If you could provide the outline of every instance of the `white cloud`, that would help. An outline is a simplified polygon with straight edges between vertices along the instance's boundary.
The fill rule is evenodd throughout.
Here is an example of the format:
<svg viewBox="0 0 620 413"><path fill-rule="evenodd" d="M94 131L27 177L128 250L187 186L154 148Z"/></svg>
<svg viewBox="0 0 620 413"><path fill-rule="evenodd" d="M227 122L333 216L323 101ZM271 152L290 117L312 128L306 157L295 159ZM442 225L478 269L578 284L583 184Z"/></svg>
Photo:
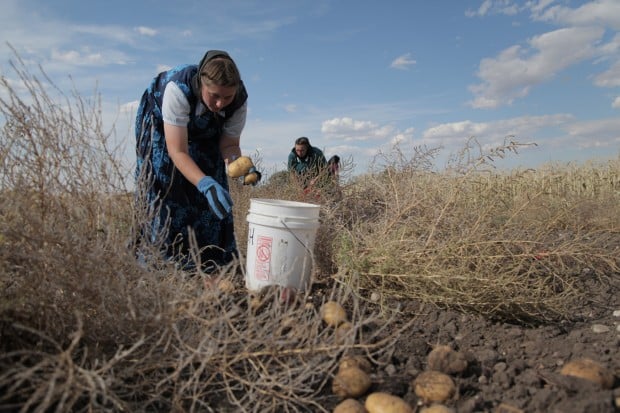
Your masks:
<svg viewBox="0 0 620 413"><path fill-rule="evenodd" d="M598 26L602 24L616 29L620 28L620 3L616 0L598 0L588 1L576 8L572 8L558 4L557 0L530 0L523 2L518 2L514 0L484 0L477 10L467 10L465 14L469 17L483 17L489 15L514 15L522 11L529 11L532 19L536 21L543 21L561 25L594 25Z"/></svg>
<svg viewBox="0 0 620 413"><path fill-rule="evenodd" d="M599 51L603 58L610 56L617 57L620 52L620 34L616 34L609 42L603 44L599 47Z"/></svg>
<svg viewBox="0 0 620 413"><path fill-rule="evenodd" d="M468 14L471 15L476 15L483 16L487 14L492 5L492 1L490 0L485 0L480 6L476 12L472 12Z"/></svg>
<svg viewBox="0 0 620 413"><path fill-rule="evenodd" d="M529 7L530 12L534 15L540 15L548 6L553 4L556 0L533 0L526 3L526 7Z"/></svg>
<svg viewBox="0 0 620 413"><path fill-rule="evenodd" d="M618 60L606 71L600 74L595 77L594 84L601 87L616 87L620 86L620 60Z"/></svg>
<svg viewBox="0 0 620 413"><path fill-rule="evenodd" d="M142 26L140 26L134 29L139 33L139 34L152 37L153 36L157 35L157 30L148 27Z"/></svg>
<svg viewBox="0 0 620 413"><path fill-rule="evenodd" d="M288 104L284 106L284 110L289 113L293 113L297 111L297 105L293 104Z"/></svg>
<svg viewBox="0 0 620 413"><path fill-rule="evenodd" d="M337 133L340 131L358 131L366 129L370 129L376 127L376 125L369 121L356 121L349 117L345 117L341 118L334 118L323 122L321 130L324 133L332 134Z"/></svg>
<svg viewBox="0 0 620 413"><path fill-rule="evenodd" d="M620 29L620 2L617 0L595 0L586 3L577 8L571 9L571 8L558 5L552 5L553 1L542 1L539 3L531 2L531 9L533 20L552 22L558 24L576 26L599 26L603 25L612 28L616 30Z"/></svg>
<svg viewBox="0 0 620 413"><path fill-rule="evenodd" d="M51 53L51 58L55 61L77 66L80 65L99 65L105 62L101 53L96 53L82 52L75 50L61 51L54 49Z"/></svg>
<svg viewBox="0 0 620 413"><path fill-rule="evenodd" d="M422 135L422 142L432 147L442 146L448 150L454 150L463 144L468 138L475 137L482 147L499 146L506 137L513 136L515 141L522 143L533 142L539 144L544 143L549 148L563 149L572 148L588 149L617 147L620 142L620 118L606 118L587 121L578 121L570 114L517 117L488 122L475 122L468 120L437 125L424 131ZM616 100L620 108L620 96Z"/></svg>
<svg viewBox="0 0 620 413"><path fill-rule="evenodd" d="M518 45L512 46L504 50L495 58L485 58L480 63L477 75L483 82L469 87L475 97L470 104L476 108L493 108L512 103L515 99L523 97L529 93L532 86L539 84L551 78L564 69L576 63L595 56L597 52L595 44L603 35L603 29L588 27L579 28L573 27L553 31L536 36L529 40L527 48Z"/></svg>
<svg viewBox="0 0 620 413"><path fill-rule="evenodd" d="M518 5L511 0L485 0L476 11L468 10L464 13L468 17L473 17L478 16L482 17L491 14L495 14L514 15L518 13L520 9Z"/></svg>
<svg viewBox="0 0 620 413"><path fill-rule="evenodd" d="M424 131L422 135L423 139L429 144L437 145L440 144L445 145L452 141L462 141L471 137L475 137L482 141L486 140L495 141L501 140L508 136L515 136L517 140L522 139L526 139L531 140L537 132L545 128L554 127L561 127L567 124L573 120L573 116L566 114L557 114L555 115L528 116L504 119L488 122L476 122L468 120L441 124L429 128Z"/></svg>
<svg viewBox="0 0 620 413"><path fill-rule="evenodd" d="M454 122L442 124L429 128L423 132L423 138L426 140L435 141L439 141L455 139L460 139L473 136L479 136L488 130L489 125L486 123L478 123L467 120L465 121Z"/></svg>
<svg viewBox="0 0 620 413"><path fill-rule="evenodd" d="M481 59L477 74L482 82L468 87L475 97L468 103L475 108L494 108L511 104L517 99L527 96L533 87L550 80L560 72L578 63L592 59L599 59L593 63L612 62L611 66L592 78L595 85L602 87L617 87L620 83L620 34L613 34L611 40L604 41L606 29L616 30L620 28L620 0L597 0L589 1L575 8L571 8L554 0L530 0L521 5L513 0L484 0L477 11L467 11L467 17L484 16L494 14L511 15L520 11L529 11L531 20L550 23L564 27L533 37L524 45L514 45L504 49L498 56Z"/></svg>
<svg viewBox="0 0 620 413"><path fill-rule="evenodd" d="M620 96L619 96L615 98L612 104L612 107L615 108L620 108Z"/></svg>
<svg viewBox="0 0 620 413"><path fill-rule="evenodd" d="M376 124L370 121L363 121L355 120L349 117L344 117L340 118L335 118L322 122L321 131L324 134L330 139L349 141L365 141L371 139L380 133L381 128Z"/></svg>
<svg viewBox="0 0 620 413"><path fill-rule="evenodd" d="M381 125L371 121L355 120L349 117L328 119L322 123L321 131L325 139L330 142L338 141L345 142L351 153L363 154L365 156L372 156L377 153L383 148L390 147L397 143L412 142L415 129L411 127L401 130L391 124ZM357 147L357 150L350 149ZM373 146L371 149L369 145Z"/></svg>
<svg viewBox="0 0 620 413"><path fill-rule="evenodd" d="M64 41L70 43L74 43L77 35L82 42L95 42L100 45L102 41L109 41L121 45L131 45L137 43L137 39L133 31L122 26L112 25L67 25L60 21L50 22L50 25L54 25L56 30L63 30L66 34Z"/></svg>
<svg viewBox="0 0 620 413"><path fill-rule="evenodd" d="M398 57L392 61L390 67L396 69L405 70L414 65L418 62L415 61L417 60L411 59L411 55L409 52Z"/></svg>
<svg viewBox="0 0 620 413"><path fill-rule="evenodd" d="M393 146L411 142L413 138L414 130L416 129L412 128L408 128L403 131L399 133L398 133L391 139L390 144Z"/></svg>
<svg viewBox="0 0 620 413"><path fill-rule="evenodd" d="M565 128L570 137L570 141L572 144L582 148L612 147L620 144L620 118L609 118L599 120L575 122L569 125Z"/></svg>

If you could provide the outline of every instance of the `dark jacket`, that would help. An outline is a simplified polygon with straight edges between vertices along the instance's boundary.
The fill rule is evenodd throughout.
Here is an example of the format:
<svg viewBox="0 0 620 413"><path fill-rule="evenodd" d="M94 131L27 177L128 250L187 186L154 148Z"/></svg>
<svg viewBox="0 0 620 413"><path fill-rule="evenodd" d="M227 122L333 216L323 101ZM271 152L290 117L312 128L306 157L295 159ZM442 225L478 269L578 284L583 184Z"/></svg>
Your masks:
<svg viewBox="0 0 620 413"><path fill-rule="evenodd" d="M306 174L315 176L319 174L322 169L326 167L327 163L326 159L322 151L316 147L310 146L307 154L305 158L299 158L296 153L294 147L291 151L288 157L288 170L292 172L293 171L300 175Z"/></svg>

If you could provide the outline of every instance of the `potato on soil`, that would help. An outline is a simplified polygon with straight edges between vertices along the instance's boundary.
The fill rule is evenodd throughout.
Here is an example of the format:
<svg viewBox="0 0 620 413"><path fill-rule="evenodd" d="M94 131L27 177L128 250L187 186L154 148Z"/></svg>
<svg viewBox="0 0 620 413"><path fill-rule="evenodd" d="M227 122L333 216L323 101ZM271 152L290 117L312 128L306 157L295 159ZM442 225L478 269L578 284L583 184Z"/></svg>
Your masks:
<svg viewBox="0 0 620 413"><path fill-rule="evenodd" d="M345 400L340 403L334 408L333 413L368 413L362 404L358 401L350 398Z"/></svg>
<svg viewBox="0 0 620 413"><path fill-rule="evenodd" d="M249 157L245 156L240 156L240 157L229 163L227 168L228 174L231 178L238 178L247 174L247 173L252 166L254 166L252 161Z"/></svg>
<svg viewBox="0 0 620 413"><path fill-rule="evenodd" d="M321 315L323 320L327 325L332 327L336 327L343 322L347 321L347 317L346 312L342 306L338 302L332 301L327 301L321 308Z"/></svg>
<svg viewBox="0 0 620 413"><path fill-rule="evenodd" d="M497 407L495 411L495 413L526 413L521 409L506 403L500 403Z"/></svg>
<svg viewBox="0 0 620 413"><path fill-rule="evenodd" d="M336 341L339 343L344 343L349 336L353 335L353 325L350 321L345 321L341 323L336 327L335 334Z"/></svg>
<svg viewBox="0 0 620 413"><path fill-rule="evenodd" d="M250 300L250 306L253 310L257 310L262 304L263 303L259 296L252 296Z"/></svg>
<svg viewBox="0 0 620 413"><path fill-rule="evenodd" d="M221 278L217 283L217 288L221 291L227 294L234 292L236 288L234 283L230 280L226 278Z"/></svg>
<svg viewBox="0 0 620 413"><path fill-rule="evenodd" d="M340 369L333 379L332 388L333 393L343 399L348 398L356 398L366 394L372 383L369 375L358 367L353 366L345 369Z"/></svg>
<svg viewBox="0 0 620 413"><path fill-rule="evenodd" d="M459 374L465 371L468 364L464 354L453 349L449 346L445 345L438 345L428 355L427 360L428 370L432 370L439 371L446 374Z"/></svg>
<svg viewBox="0 0 620 413"><path fill-rule="evenodd" d="M365 407L368 413L413 413L413 410L409 404L399 397L383 392L376 392L371 394L366 398Z"/></svg>
<svg viewBox="0 0 620 413"><path fill-rule="evenodd" d="M599 363L593 360L586 358L582 358L580 359L576 359L569 362L563 366L560 373L566 376L570 376L588 380L599 385L604 389L611 389L613 385L614 379L613 374Z"/></svg>
<svg viewBox="0 0 620 413"><path fill-rule="evenodd" d="M448 407L440 404L434 404L434 405L427 407L422 408L419 413L454 413L454 409Z"/></svg>
<svg viewBox="0 0 620 413"><path fill-rule="evenodd" d="M426 403L433 402L443 402L455 395L456 387L451 377L444 373L436 371L426 371L419 374L413 382L414 393Z"/></svg>
<svg viewBox="0 0 620 413"><path fill-rule="evenodd" d="M360 355L350 355L342 358L339 364L339 371L351 367L357 367L369 374L372 370L372 365L364 356Z"/></svg>

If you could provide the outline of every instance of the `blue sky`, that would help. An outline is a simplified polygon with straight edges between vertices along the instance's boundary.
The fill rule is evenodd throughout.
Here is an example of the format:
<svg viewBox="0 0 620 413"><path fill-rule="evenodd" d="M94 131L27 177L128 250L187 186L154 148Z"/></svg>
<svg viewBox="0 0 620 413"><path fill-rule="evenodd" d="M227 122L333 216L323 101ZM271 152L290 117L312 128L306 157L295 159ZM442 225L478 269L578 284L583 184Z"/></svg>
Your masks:
<svg viewBox="0 0 620 413"><path fill-rule="evenodd" d="M8 62L14 58L8 42L35 71L38 63L62 90L69 91L72 84L87 97L96 87L102 98L106 125L116 121L117 138L123 145L130 163L133 159L132 115L143 90L157 72L182 63L197 63L207 49L227 49L237 62L250 95L248 120L242 138L242 150L249 154L260 153L266 171L283 170L294 139L305 135L328 155L337 154L354 162L357 172L365 172L377 153L389 153L396 143L405 154L412 154L414 146L442 147L440 158L460 150L471 136L484 147L500 145L508 135L520 142L535 142L538 146L525 149L498 166L535 168L545 162L579 162L590 159L607 159L620 157L620 0L573 1L569 0L413 0L370 2L355 0L250 0L210 1L114 0L100 1L68 0L3 0L0 21L0 69L3 76L14 77Z"/></svg>

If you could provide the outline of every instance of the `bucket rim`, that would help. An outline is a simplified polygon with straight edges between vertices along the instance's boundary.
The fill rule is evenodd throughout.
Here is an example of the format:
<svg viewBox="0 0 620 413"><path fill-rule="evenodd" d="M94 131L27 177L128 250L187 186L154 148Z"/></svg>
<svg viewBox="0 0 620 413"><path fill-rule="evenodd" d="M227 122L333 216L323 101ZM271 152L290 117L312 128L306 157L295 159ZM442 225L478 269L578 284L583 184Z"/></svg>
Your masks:
<svg viewBox="0 0 620 413"><path fill-rule="evenodd" d="M285 219L270 215L248 214L246 217L246 221L251 224L255 224L263 227L267 227L284 230L290 229L301 230L305 230L318 229L320 226L320 222L315 219L307 219L295 217L288 217Z"/></svg>
<svg viewBox="0 0 620 413"><path fill-rule="evenodd" d="M320 208L320 205L304 202L287 200L264 198L251 198L250 201L256 203L261 204L265 204L273 206L288 207L300 207L307 208L311 209Z"/></svg>

